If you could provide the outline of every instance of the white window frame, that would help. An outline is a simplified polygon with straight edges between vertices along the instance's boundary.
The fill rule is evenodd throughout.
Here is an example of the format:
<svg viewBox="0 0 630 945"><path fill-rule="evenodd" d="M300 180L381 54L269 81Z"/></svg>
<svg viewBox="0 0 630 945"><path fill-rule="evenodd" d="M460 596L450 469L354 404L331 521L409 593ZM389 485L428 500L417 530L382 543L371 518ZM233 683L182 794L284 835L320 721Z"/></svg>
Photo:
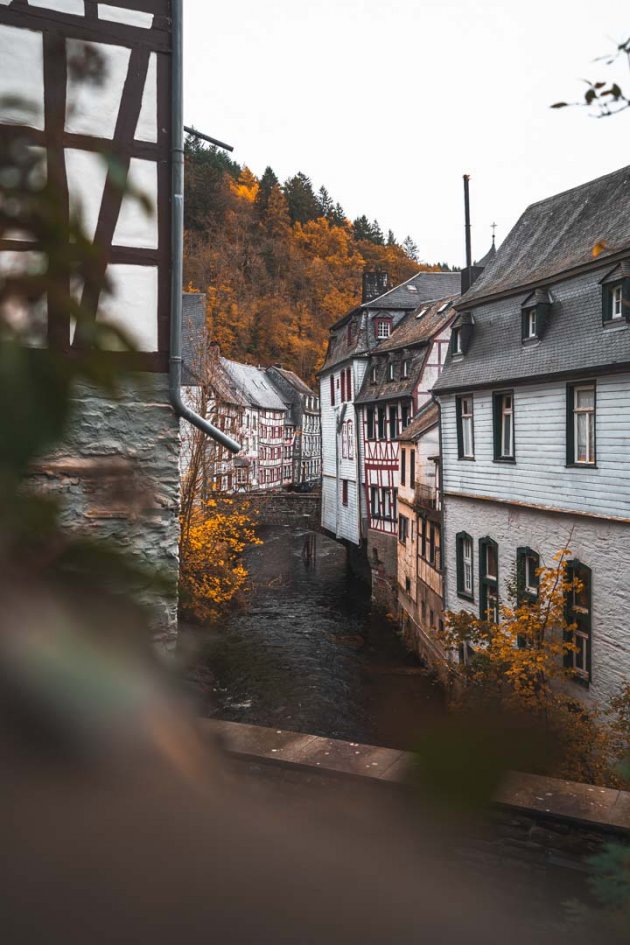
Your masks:
<svg viewBox="0 0 630 945"><path fill-rule="evenodd" d="M623 288L622 284L612 286L611 291L611 320L621 320L623 317Z"/></svg>
<svg viewBox="0 0 630 945"><path fill-rule="evenodd" d="M473 595L473 542L470 536L462 537L462 589L465 594Z"/></svg>
<svg viewBox="0 0 630 945"><path fill-rule="evenodd" d="M393 362L388 365L388 381L393 381L395 378L395 365Z"/></svg>
<svg viewBox="0 0 630 945"><path fill-rule="evenodd" d="M349 420L347 423L347 445L348 459L354 459L354 440L353 421Z"/></svg>
<svg viewBox="0 0 630 945"><path fill-rule="evenodd" d="M468 395L462 395L460 402L461 406L460 411L460 420L462 428L462 454L464 458L474 458L473 419L474 412L473 409L473 397ZM465 411L465 406L469 404L469 409Z"/></svg>
<svg viewBox="0 0 630 945"><path fill-rule="evenodd" d="M536 557L530 554L526 554L524 561L524 584L526 593L533 595L537 595L538 593L536 569L537 571L539 564Z"/></svg>
<svg viewBox="0 0 630 945"><path fill-rule="evenodd" d="M574 458L575 463L581 465L594 465L595 461L595 385L589 384L587 385L578 385L573 388ZM586 417L585 458L580 459L580 440L579 435L580 417ZM579 395L586 392L592 394L593 401L592 406L579 406Z"/></svg>
<svg viewBox="0 0 630 945"><path fill-rule="evenodd" d="M526 309L526 326L527 328L526 339L534 339L537 337L536 316L536 311L535 307Z"/></svg>
<svg viewBox="0 0 630 945"><path fill-rule="evenodd" d="M502 394L501 399L500 456L507 459L514 458L514 401L513 394ZM509 436L506 444L506 433L509 425Z"/></svg>
<svg viewBox="0 0 630 945"><path fill-rule="evenodd" d="M377 334L376 332L377 339L382 340L389 338L391 333L391 321L387 319L378 319L377 322Z"/></svg>
<svg viewBox="0 0 630 945"><path fill-rule="evenodd" d="M409 376L409 361L410 360L406 359L402 361L402 379L407 379Z"/></svg>
<svg viewBox="0 0 630 945"><path fill-rule="evenodd" d="M453 328L453 355L463 355L463 349L461 343L461 328Z"/></svg>

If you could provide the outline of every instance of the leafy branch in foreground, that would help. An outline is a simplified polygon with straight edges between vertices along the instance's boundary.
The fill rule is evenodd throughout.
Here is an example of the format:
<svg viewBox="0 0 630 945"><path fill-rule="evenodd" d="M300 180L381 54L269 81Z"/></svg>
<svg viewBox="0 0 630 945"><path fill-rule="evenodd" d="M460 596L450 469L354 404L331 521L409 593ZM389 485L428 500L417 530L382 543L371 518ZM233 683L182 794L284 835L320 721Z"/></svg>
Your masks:
<svg viewBox="0 0 630 945"><path fill-rule="evenodd" d="M551 108L558 109L573 106L595 108L594 117L608 117L619 113L630 107L630 98L616 81L592 81L585 79L587 88L585 92L583 101L571 102L560 101L553 104ZM628 65L630 68L630 37L616 47L615 53L600 58L595 61L603 62L608 66L612 65L625 56Z"/></svg>

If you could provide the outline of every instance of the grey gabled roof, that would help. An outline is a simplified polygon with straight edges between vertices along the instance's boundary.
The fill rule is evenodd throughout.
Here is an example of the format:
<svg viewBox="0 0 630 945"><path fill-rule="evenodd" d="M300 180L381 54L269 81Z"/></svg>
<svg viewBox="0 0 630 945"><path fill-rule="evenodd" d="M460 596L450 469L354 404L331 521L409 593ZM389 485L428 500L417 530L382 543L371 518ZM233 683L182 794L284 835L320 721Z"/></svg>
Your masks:
<svg viewBox="0 0 630 945"><path fill-rule="evenodd" d="M182 292L182 381L185 386L194 386L200 382L202 378L205 348L207 344L206 311L206 298L205 293Z"/></svg>
<svg viewBox="0 0 630 945"><path fill-rule="evenodd" d="M461 274L457 272L420 272L369 302L363 304L365 308L384 310L415 309L419 302L441 298L459 293L460 289Z"/></svg>
<svg viewBox="0 0 630 945"><path fill-rule="evenodd" d="M593 262L593 248L597 245L603 247L597 259L603 260L630 247L630 166L531 205L526 209L480 277L458 303L459 308L496 294L516 291Z"/></svg>
<svg viewBox="0 0 630 945"><path fill-rule="evenodd" d="M434 401L430 401L423 406L410 423L402 432L397 439L403 441L415 441L424 433L436 426L440 419L440 414L439 407Z"/></svg>
<svg viewBox="0 0 630 945"><path fill-rule="evenodd" d="M250 404L259 408L285 411L287 408L273 384L263 369L254 366L233 361L222 357L221 363Z"/></svg>

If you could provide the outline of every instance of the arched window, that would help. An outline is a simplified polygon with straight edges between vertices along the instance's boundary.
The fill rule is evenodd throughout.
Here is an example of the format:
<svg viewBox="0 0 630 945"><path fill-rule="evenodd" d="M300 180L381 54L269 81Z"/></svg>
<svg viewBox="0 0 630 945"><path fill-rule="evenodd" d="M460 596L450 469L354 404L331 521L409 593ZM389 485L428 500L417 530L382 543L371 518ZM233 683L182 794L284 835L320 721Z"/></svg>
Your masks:
<svg viewBox="0 0 630 945"><path fill-rule="evenodd" d="M347 423L347 439L348 459L354 459L354 442L353 425L353 421L349 420Z"/></svg>
<svg viewBox="0 0 630 945"><path fill-rule="evenodd" d="M345 421L342 425L341 435L342 451L342 458L348 458L348 447L347 428L347 424Z"/></svg>

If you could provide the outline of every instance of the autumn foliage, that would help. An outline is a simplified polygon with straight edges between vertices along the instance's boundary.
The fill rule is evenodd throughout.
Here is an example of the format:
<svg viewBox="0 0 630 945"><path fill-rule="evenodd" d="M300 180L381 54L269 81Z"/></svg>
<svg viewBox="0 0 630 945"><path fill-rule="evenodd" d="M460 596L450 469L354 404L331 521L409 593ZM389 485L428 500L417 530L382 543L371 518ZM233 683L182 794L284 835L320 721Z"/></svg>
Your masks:
<svg viewBox="0 0 630 945"><path fill-rule="evenodd" d="M201 622L208 623L217 619L245 585L248 573L242 562L242 553L248 545L259 544L252 519L249 515L247 509L228 498L222 497L198 505L191 512L186 522L182 522L182 530L180 542L180 590L182 610L189 617Z"/></svg>
<svg viewBox="0 0 630 945"><path fill-rule="evenodd" d="M513 588L510 601L501 607L498 622L482 619L466 611L447 614L440 642L452 654L466 652L464 662L452 661L452 706L455 711L477 712L486 717L509 715L528 721L532 731L539 733L546 744L545 773L578 781L619 786L626 779L618 763L627 755L630 745L630 691L621 692L609 707L588 706L580 696L568 656L578 649L572 641L575 624L567 621L566 596L583 588L579 579L571 576L567 568L568 548L555 554L552 566L538 568L538 593L535 599L525 599Z"/></svg>
<svg viewBox="0 0 630 945"><path fill-rule="evenodd" d="M362 271L367 267L387 270L393 285L421 270L438 270L443 266L418 263L417 250L410 239L399 245L391 231L385 238L377 222L361 216L351 224L339 204L335 205L323 187L316 195L307 176L299 173L281 185L269 167L260 179L213 148L205 148L189 138L186 149L186 205L185 282L207 292L209 327L226 356L252 363L281 363L311 383L324 358L329 326L359 301Z"/></svg>

